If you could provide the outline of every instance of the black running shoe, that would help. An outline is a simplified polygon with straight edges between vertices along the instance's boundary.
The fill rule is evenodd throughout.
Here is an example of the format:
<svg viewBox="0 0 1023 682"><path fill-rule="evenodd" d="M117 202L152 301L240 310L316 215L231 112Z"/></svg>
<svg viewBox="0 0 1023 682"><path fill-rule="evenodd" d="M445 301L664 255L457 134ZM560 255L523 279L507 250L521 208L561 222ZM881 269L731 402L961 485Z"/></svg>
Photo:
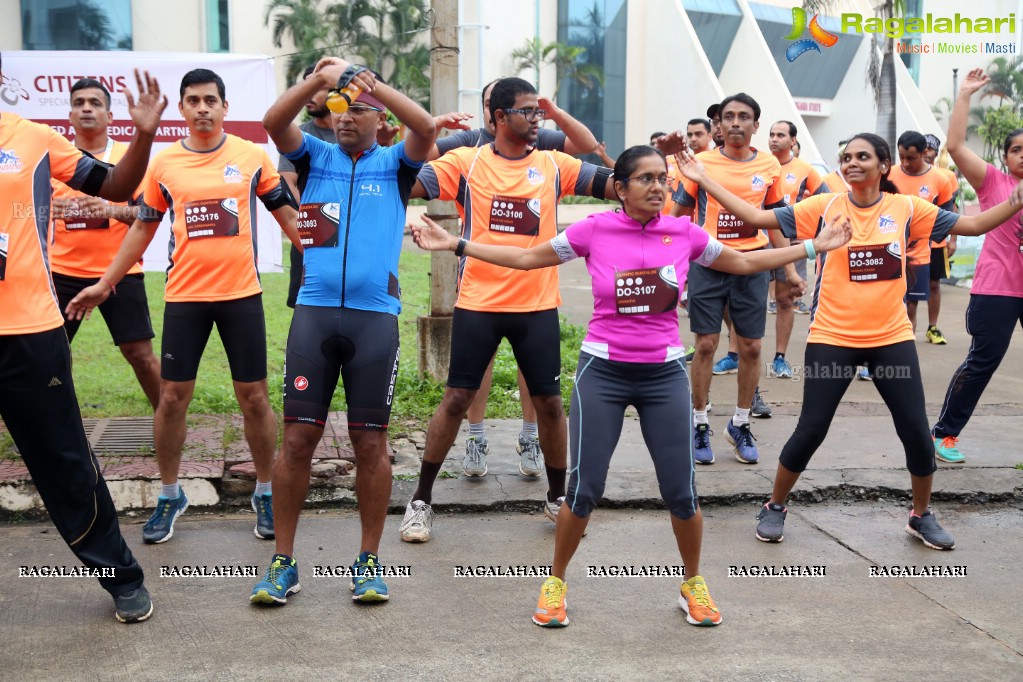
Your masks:
<svg viewBox="0 0 1023 682"><path fill-rule="evenodd" d="M759 521L756 532L757 539L764 542L775 543L781 543L784 539L784 522L787 515L787 508L778 504L766 503L758 514L757 518Z"/></svg>

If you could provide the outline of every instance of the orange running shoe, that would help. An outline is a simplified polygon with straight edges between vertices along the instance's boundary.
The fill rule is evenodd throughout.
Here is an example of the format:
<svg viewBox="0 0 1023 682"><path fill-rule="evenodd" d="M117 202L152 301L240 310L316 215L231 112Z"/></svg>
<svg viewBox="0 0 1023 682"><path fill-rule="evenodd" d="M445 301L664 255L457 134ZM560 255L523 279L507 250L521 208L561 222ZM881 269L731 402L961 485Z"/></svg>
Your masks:
<svg viewBox="0 0 1023 682"><path fill-rule="evenodd" d="M687 621L691 624L699 626L716 626L722 622L722 617L709 593L704 579L700 576L695 576L681 584L681 595L679 599L679 606L687 613Z"/></svg>
<svg viewBox="0 0 1023 682"><path fill-rule="evenodd" d="M532 618L533 622L543 627L565 627L570 623L566 610L566 603L567 585L559 578L552 576L547 578L543 584L536 608Z"/></svg>

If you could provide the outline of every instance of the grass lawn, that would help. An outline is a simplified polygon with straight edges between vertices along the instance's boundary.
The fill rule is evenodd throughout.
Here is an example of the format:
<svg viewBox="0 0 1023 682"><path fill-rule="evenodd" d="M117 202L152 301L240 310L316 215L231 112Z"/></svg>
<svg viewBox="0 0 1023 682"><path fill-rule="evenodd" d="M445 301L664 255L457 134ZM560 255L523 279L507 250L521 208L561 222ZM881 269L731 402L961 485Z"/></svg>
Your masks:
<svg viewBox="0 0 1023 682"><path fill-rule="evenodd" d="M113 343L99 312L83 324L72 346L75 385L85 417L138 416L150 414L151 410L129 366ZM429 253L402 252L399 270L403 294L403 310L399 320L402 355L395 393L393 419L427 420L440 401L443 391L442 384L418 377L416 318L429 311ZM281 412L284 357L292 310L285 306L289 277L287 272L261 275L267 330L268 366L271 406ZM202 360L190 412L196 414L222 414L238 412L226 357L218 335L214 330ZM488 408L489 418L516 418L521 415L517 398L516 367L510 348L503 342L495 364L494 383ZM563 392L567 406L584 329L562 321ZM162 330L164 273L146 273L146 286L155 333L154 346L158 355ZM331 409L344 409L344 391L338 386ZM285 243L285 267L288 267L288 247Z"/></svg>

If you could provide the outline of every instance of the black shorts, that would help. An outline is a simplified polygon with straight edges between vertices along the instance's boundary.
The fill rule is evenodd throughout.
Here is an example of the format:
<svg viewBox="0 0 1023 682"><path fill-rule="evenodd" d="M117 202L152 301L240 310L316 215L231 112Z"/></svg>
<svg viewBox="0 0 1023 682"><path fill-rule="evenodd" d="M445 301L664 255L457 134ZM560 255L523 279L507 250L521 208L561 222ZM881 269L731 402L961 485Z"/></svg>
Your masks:
<svg viewBox="0 0 1023 682"><path fill-rule="evenodd" d="M297 305L292 319L287 346L284 379L284 418L286 422L297 422L324 426L333 394L340 376L343 384L347 406L348 429L353 430L385 431L388 427L399 356L399 337L397 317L389 313L358 310L347 308Z"/></svg>
<svg viewBox="0 0 1023 682"><path fill-rule="evenodd" d="M114 345L154 338L144 282L144 274L127 274L117 286L117 293L110 296L98 308L111 334ZM98 282L99 278L79 278L52 272L52 278L55 286L62 315L70 301L82 290ZM65 328L69 341L73 339L80 327L82 320L70 320L65 316Z"/></svg>
<svg viewBox="0 0 1023 682"><path fill-rule="evenodd" d="M726 303L735 332L741 337L749 339L760 339L764 337L766 326L766 312L769 281L769 273L763 272L747 275L738 275L720 272L693 263L690 268L688 280L689 290L689 314L691 331L696 334L707 335L720 334L723 321L724 310Z"/></svg>
<svg viewBox="0 0 1023 682"><path fill-rule="evenodd" d="M456 388L479 389L487 367L497 350L502 338L507 338L531 395L536 396L561 395L560 325L557 309L524 313L494 313L466 310L455 307L453 315L449 373L447 385Z"/></svg>
<svg viewBox="0 0 1023 682"><path fill-rule="evenodd" d="M930 264L911 264L907 265L907 288L906 301L929 301L930 291L929 278Z"/></svg>
<svg viewBox="0 0 1023 682"><path fill-rule="evenodd" d="M196 380L199 363L215 323L227 356L233 381L245 383L261 381L267 377L266 360L266 333L261 293L240 299L212 302L167 302L165 307L161 349L161 378L170 381L185 382Z"/></svg>
<svg viewBox="0 0 1023 682"><path fill-rule="evenodd" d="M291 308L295 308L297 301L297 297L303 280L304 270L304 258L303 253L292 244L290 248L289 289L286 305Z"/></svg>
<svg viewBox="0 0 1023 682"><path fill-rule="evenodd" d="M930 273L930 280L934 281L944 279L950 277L950 270L949 261L947 255L947 247L931 248Z"/></svg>

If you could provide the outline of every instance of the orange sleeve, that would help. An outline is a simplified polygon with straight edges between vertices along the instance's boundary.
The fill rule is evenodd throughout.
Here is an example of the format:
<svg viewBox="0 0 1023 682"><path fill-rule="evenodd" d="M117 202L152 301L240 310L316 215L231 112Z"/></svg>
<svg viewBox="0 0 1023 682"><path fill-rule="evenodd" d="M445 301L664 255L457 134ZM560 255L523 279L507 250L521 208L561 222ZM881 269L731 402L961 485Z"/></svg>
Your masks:
<svg viewBox="0 0 1023 682"><path fill-rule="evenodd" d="M436 178L439 191L437 198L444 200L456 200L460 181L463 175L463 168L459 154L450 152L426 164L431 167Z"/></svg>
<svg viewBox="0 0 1023 682"><path fill-rule="evenodd" d="M82 151L77 148L66 139L47 126L48 130L47 144L51 173L51 177L65 183L70 182L74 176L80 162L85 156Z"/></svg>
<svg viewBox="0 0 1023 682"><path fill-rule="evenodd" d="M817 170L811 165L807 176L806 191L806 195L812 195L817 193L823 183L823 179Z"/></svg>
<svg viewBox="0 0 1023 682"><path fill-rule="evenodd" d="M141 184L139 186L137 195L145 205L161 213L165 213L168 209L166 201L157 179L158 160L154 160L149 166ZM142 213L139 218L142 219Z"/></svg>
<svg viewBox="0 0 1023 682"><path fill-rule="evenodd" d="M566 154L556 154L555 161L559 169L561 186L560 191L560 196L576 195L576 187L582 165L582 161Z"/></svg>
<svg viewBox="0 0 1023 682"><path fill-rule="evenodd" d="M765 194L764 203L765 207L784 203L785 194L780 179L780 167L776 163L772 173L772 181Z"/></svg>
<svg viewBox="0 0 1023 682"><path fill-rule="evenodd" d="M830 195L815 195L789 207L794 216L796 228L796 239L804 240L813 238L817 235L825 207L824 200Z"/></svg>
<svg viewBox="0 0 1023 682"><path fill-rule="evenodd" d="M261 156L261 171L260 180L256 188L256 196L262 196L272 191L278 187L281 181L281 177L272 163L270 157L262 148L256 147L256 153Z"/></svg>
<svg viewBox="0 0 1023 682"><path fill-rule="evenodd" d="M916 196L906 195L912 200L912 218L910 224L910 243L918 242L923 243L929 243L934 225L939 213L939 207Z"/></svg>

